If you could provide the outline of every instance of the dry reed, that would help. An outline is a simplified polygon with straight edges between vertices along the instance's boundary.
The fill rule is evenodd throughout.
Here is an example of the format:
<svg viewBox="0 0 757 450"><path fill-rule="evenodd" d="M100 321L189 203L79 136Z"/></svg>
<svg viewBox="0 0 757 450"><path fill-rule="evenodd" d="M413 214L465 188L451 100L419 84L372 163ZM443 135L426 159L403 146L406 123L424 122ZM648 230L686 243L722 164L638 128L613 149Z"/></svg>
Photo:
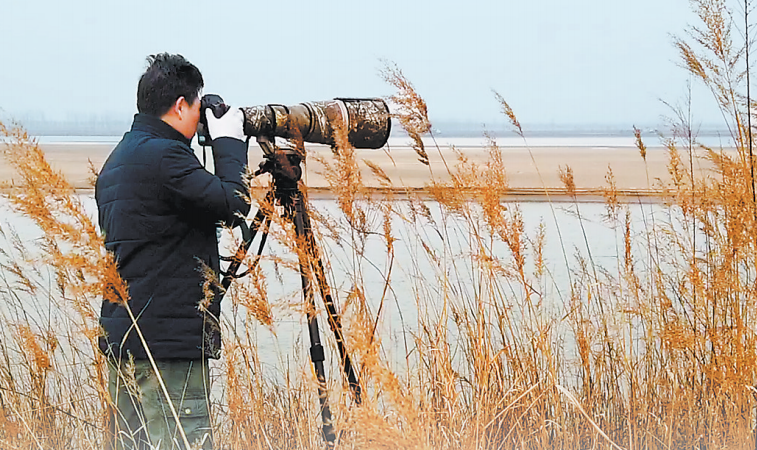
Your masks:
<svg viewBox="0 0 757 450"><path fill-rule="evenodd" d="M560 177L572 202L565 207L582 239L569 260L562 235L549 235L545 223L529 224L520 205L501 201L508 192L507 159L493 137L488 138L489 161L476 165L458 151L447 181L427 185L432 202L408 193L405 198L372 196L363 179L373 175L381 186L392 187L394 182L377 164L359 159L343 138L331 157L321 160L339 209L309 204L318 241L323 243L326 268L336 264L345 276L329 275L344 320L346 342L364 387L363 405L353 404L336 356L327 363L329 398L339 436L335 448L493 449L498 448L635 448L654 449L751 448L754 444L756 352L757 225L744 118L750 101L743 94L742 50L733 41L729 12L721 0L693 1L703 26L691 30L690 40L676 39L684 66L713 92L734 135L736 153L698 146L687 115L678 115L673 137L665 141L670 178L656 181L665 203L635 210L620 200L612 167L607 168L604 219L616 235L614 262L605 268L594 256L587 217L570 166L561 167ZM118 301L128 296L82 203L58 173L49 169L36 143L17 128L2 127L9 162L16 165L21 182L9 196L13 208L36 223L39 248L3 227L0 294L5 302L0 320L0 444L5 448L100 448L108 404L103 360L96 349L96 304L103 291ZM249 278L233 283L223 317L224 353L215 370L214 413L218 448L325 448L319 433L318 403L303 336L297 335L289 342L284 334L301 325L307 308L301 302L298 261L303 245L271 199L251 199L273 213L269 248ZM398 121L408 131L421 163L429 164L422 137L431 130L425 103L396 65L387 64L382 76L397 89ZM713 177L696 179L692 164L703 158L715 166ZM495 92L506 119L526 138L513 108ZM556 276L559 266L544 250L562 246L565 276ZM638 129L632 130L644 162L649 151ZM330 354L336 354L333 340L325 330Z"/></svg>

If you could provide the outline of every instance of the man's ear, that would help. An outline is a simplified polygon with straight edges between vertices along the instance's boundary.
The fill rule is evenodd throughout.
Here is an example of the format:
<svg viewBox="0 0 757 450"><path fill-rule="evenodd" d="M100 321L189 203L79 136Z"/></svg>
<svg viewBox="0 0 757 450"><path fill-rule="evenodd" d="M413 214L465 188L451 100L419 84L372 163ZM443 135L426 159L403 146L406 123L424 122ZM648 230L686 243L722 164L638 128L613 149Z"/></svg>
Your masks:
<svg viewBox="0 0 757 450"><path fill-rule="evenodd" d="M184 97L182 96L177 99L172 107L173 112L179 117L181 118L183 115L186 101Z"/></svg>

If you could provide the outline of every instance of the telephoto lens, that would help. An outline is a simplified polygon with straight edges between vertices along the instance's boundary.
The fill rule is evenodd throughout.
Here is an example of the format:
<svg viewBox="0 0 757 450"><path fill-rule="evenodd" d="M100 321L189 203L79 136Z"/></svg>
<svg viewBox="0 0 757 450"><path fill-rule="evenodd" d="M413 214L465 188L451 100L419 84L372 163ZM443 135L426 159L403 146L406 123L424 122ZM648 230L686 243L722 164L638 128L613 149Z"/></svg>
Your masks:
<svg viewBox="0 0 757 450"><path fill-rule="evenodd" d="M336 136L340 126L347 134L347 139L352 146L359 149L378 149L386 145L391 129L390 112L385 102L379 98L337 98L333 100L308 102L290 106L272 104L241 108L245 116L244 131L247 136L283 137L289 139L301 139L306 142L330 145L336 145Z"/></svg>

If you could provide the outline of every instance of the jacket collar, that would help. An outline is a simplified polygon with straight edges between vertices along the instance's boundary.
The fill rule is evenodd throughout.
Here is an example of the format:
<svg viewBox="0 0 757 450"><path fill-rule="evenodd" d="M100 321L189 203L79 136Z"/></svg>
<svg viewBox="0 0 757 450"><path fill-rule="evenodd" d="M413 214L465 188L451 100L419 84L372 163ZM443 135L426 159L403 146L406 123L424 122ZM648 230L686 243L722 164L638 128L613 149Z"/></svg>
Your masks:
<svg viewBox="0 0 757 450"><path fill-rule="evenodd" d="M148 133L157 137L175 140L177 140L189 146L190 146L192 139L188 139L182 134L170 125L159 118L148 114L139 113L134 116L134 120L132 126L131 131L140 131Z"/></svg>

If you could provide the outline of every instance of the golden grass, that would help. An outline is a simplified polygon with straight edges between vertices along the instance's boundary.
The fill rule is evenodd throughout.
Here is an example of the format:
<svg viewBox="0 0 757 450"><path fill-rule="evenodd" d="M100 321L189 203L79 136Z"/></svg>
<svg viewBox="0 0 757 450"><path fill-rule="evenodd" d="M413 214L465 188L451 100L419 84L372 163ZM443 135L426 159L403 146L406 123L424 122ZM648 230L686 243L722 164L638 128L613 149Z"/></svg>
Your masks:
<svg viewBox="0 0 757 450"><path fill-rule="evenodd" d="M360 168L366 166L383 187L395 185L379 165L356 159L354 150L342 139L332 159L321 161L336 198L337 212L310 207L315 234L329 244L324 254L327 270L336 263L345 277L328 277L339 296L346 343L363 385L363 404L354 405L335 356L327 364L329 399L338 436L335 448L432 449L557 448L656 449L753 448L755 440L757 349L755 289L757 285L757 228L745 116L748 100L741 94L743 71L723 2L700 0L694 3L704 26L692 29L691 42L675 40L685 66L714 92L739 149L735 156L696 144L686 119L667 144L670 182L655 181L665 194L664 204L632 207L619 201L613 168L608 166L603 219L617 239L611 265L598 263L571 166L561 167L560 175L582 244L567 249L561 234L549 235L545 223L527 223L520 205L500 201L508 191L506 156L490 136L488 163L475 165L459 152L449 167L450 182L429 184L430 201L412 195L375 198L365 187ZM15 166L23 182L8 196L13 209L35 222L40 237L32 243L4 225L0 232L0 299L0 447L12 449L66 448L101 449L108 407L104 361L96 349L97 309L102 294L121 302L128 295L94 225L70 185L47 165L39 148L20 128L3 127L7 160ZM285 345L284 322L303 323L298 260L299 247L290 223L274 213L270 239L276 243L251 276L232 285L224 318L224 354L214 370L217 377L213 397L217 447L230 449L326 448L320 434L318 398L303 339ZM431 130L425 103L396 65L387 64L382 76L398 90L399 121L408 131L422 164L429 161L421 136ZM710 178L695 178L692 164L704 158L717 168ZM505 116L526 139L514 110L495 92ZM642 160L648 150L638 129L633 130ZM321 327L330 354L336 354L331 333ZM282 212L262 198L252 198L253 203ZM273 286L283 287L284 293L270 299ZM377 248L386 258L376 261ZM557 253L563 261L548 260Z"/></svg>

